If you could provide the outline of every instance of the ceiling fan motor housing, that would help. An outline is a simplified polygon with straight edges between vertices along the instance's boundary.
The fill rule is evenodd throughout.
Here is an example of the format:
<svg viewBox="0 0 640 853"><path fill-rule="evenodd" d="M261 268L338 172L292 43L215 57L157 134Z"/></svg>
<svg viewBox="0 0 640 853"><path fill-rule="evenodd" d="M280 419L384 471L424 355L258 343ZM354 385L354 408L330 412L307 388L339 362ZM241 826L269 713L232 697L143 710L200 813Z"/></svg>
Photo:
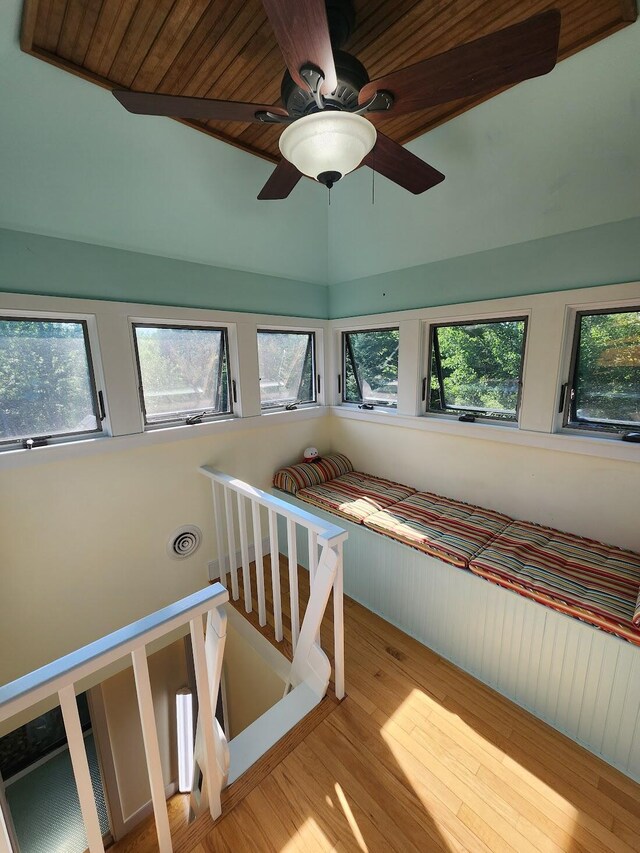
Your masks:
<svg viewBox="0 0 640 853"><path fill-rule="evenodd" d="M358 98L360 90L369 80L368 74L363 64L355 57L341 50L334 50L334 58L338 83L336 90L330 95L324 97L325 109L353 111L358 108ZM282 103L291 117L298 118L318 111L318 106L313 94L309 89L298 86L287 70L284 75L281 86L281 93Z"/></svg>
<svg viewBox="0 0 640 853"><path fill-rule="evenodd" d="M353 0L326 0L325 4L331 44L334 50L342 47L349 39L355 27L356 17Z"/></svg>

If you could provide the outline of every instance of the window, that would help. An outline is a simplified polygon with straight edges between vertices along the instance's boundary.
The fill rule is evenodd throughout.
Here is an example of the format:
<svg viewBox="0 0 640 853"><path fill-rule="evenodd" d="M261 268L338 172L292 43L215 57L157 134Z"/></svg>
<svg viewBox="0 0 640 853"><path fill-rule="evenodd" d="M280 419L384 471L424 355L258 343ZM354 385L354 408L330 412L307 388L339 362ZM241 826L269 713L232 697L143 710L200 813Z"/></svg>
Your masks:
<svg viewBox="0 0 640 853"><path fill-rule="evenodd" d="M227 334L224 328L198 327L134 323L133 327L139 378L140 399L146 425L153 425L182 422L192 424L232 411L229 389L230 385Z"/></svg>
<svg viewBox="0 0 640 853"><path fill-rule="evenodd" d="M342 401L369 406L397 407L398 376L399 328L392 328L343 333L343 366L344 386L342 392Z"/></svg>
<svg viewBox="0 0 640 853"><path fill-rule="evenodd" d="M314 403L316 399L315 364L315 333L278 330L257 330L261 408L265 410Z"/></svg>
<svg viewBox="0 0 640 853"><path fill-rule="evenodd" d="M565 425L571 427L621 432L640 429L640 308L624 308L611 311L581 312L577 315L568 389L563 388Z"/></svg>
<svg viewBox="0 0 640 853"><path fill-rule="evenodd" d="M102 431L102 396L96 393L89 343L87 323L79 320L0 317L0 445L22 444L26 447L47 443L51 439L96 433Z"/></svg>
<svg viewBox="0 0 640 853"><path fill-rule="evenodd" d="M499 320L432 325L430 346L431 360L427 410L432 413L453 414L471 419L476 417L515 422L518 418L526 334L526 317Z"/></svg>

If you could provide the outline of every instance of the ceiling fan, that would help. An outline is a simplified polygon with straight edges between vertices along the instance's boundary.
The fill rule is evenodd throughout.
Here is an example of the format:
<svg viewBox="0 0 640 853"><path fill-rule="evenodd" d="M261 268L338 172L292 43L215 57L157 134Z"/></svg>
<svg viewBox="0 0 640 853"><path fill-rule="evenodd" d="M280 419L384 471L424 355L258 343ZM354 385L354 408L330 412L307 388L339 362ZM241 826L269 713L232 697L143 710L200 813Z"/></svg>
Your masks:
<svg viewBox="0 0 640 853"><path fill-rule="evenodd" d="M353 0L262 0L287 66L281 85L281 106L122 90L112 92L122 105L132 113L192 119L249 122L285 125L278 144L283 157L258 196L258 200L287 198L304 173L328 187L363 164L417 195L445 180L443 174L376 129L367 116L389 114L394 116L416 111L461 98L482 95L553 70L557 60L561 17L559 10L551 9L518 23L372 81L360 60L339 48L348 40L355 23Z"/></svg>

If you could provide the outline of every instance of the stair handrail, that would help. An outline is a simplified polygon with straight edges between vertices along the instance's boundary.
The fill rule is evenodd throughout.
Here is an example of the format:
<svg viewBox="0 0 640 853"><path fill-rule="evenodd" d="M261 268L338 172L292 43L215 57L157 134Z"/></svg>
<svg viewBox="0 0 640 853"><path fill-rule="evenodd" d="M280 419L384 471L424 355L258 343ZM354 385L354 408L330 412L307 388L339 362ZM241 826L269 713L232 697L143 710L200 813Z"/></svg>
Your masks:
<svg viewBox="0 0 640 853"><path fill-rule="evenodd" d="M251 612L253 608L250 562L255 562L255 573L259 624L264 627L267 623L264 577L261 507L268 512L268 548L272 566L279 565L278 516L286 520L286 527L291 623L291 641L295 657L300 635L300 604L298 590L297 527L305 528L308 540L308 564L312 598L318 574L319 562L325 553L335 555L330 561L335 570L332 581L334 641L333 647L335 693L338 700L345 696L344 661L343 564L343 546L348 537L346 530L277 496L253 486L210 465L204 465L199 471L211 480L219 574L224 585L229 572L232 599L239 600L238 568L236 546L236 529L240 537L240 560L243 578L244 606L246 612ZM276 642L283 642L283 630L279 571L272 571L273 612ZM246 500L250 504L253 544L249 540ZM320 645L319 628L322 614L317 621L316 646ZM254 552L254 561L250 560L251 547ZM322 612L326 609L328 594Z"/></svg>
<svg viewBox="0 0 640 853"><path fill-rule="evenodd" d="M159 847L160 853L171 853L172 847L160 754L147 661L147 645L189 624L193 651L198 701L205 734L205 771L208 779L209 805L212 817L219 817L220 785L215 740L217 731L211 719L218 693L226 626L226 604L229 592L217 582L0 687L0 723L57 694L59 700L90 853L103 853L104 849L76 698L75 688L78 683L129 655L132 661ZM215 649L215 662L213 667L207 665L203 618L208 613L208 625L216 625ZM14 853L6 820L0 808L0 853Z"/></svg>

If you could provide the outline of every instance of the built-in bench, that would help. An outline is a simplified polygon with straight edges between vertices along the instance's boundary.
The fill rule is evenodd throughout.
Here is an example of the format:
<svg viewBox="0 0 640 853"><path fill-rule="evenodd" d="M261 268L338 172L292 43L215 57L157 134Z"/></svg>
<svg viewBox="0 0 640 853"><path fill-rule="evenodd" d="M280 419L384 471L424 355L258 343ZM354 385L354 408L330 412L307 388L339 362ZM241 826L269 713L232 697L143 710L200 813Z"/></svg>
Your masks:
<svg viewBox="0 0 640 853"><path fill-rule="evenodd" d="M382 534L458 568L466 569L483 578L640 646L640 554L513 518L494 511L430 493L365 473L354 471L350 460L342 454L335 454L313 463L303 463L278 470L274 478L274 486L298 499Z"/></svg>
<svg viewBox="0 0 640 853"><path fill-rule="evenodd" d="M296 466L277 472L274 491L288 502L329 521L340 515L340 524L349 534L344 546L344 590L347 595L640 782L640 728L637 724L640 704L640 650L637 627L632 627L640 578L638 555L525 522L354 470L346 457L332 456L310 466ZM311 545L302 531L295 543L297 561L305 565ZM287 529L280 532L280 549L288 553ZM402 662L402 649L390 646L387 652ZM495 720L496 730L502 731L502 721Z"/></svg>

